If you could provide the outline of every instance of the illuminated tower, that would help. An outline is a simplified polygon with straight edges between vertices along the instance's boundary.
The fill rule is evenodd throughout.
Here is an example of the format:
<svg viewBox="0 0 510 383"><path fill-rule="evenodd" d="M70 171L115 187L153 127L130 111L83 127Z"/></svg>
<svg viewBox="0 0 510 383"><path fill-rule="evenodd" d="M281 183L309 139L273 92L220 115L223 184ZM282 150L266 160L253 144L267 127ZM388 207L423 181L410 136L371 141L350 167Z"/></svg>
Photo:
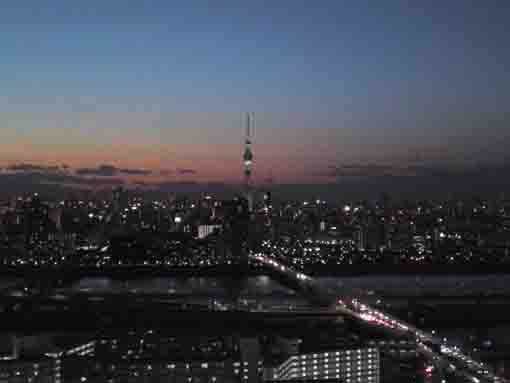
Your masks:
<svg viewBox="0 0 510 383"><path fill-rule="evenodd" d="M248 207L250 214L253 210L253 205L254 203L252 181L251 177L252 173L253 161L253 155L251 147L252 142L251 140L254 129L254 116L253 112L246 113L246 129L245 148L243 157L244 165L244 176L245 196L248 202Z"/></svg>

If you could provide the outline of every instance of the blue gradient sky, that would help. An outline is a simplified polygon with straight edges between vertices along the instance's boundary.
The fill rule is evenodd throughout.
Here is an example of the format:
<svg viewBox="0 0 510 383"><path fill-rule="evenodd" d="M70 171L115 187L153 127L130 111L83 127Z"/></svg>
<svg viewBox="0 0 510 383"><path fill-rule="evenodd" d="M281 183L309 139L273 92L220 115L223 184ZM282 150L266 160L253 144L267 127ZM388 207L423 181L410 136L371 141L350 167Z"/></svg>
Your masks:
<svg viewBox="0 0 510 383"><path fill-rule="evenodd" d="M280 182L324 182L322 175L332 165L381 163L402 166L419 157L425 166L455 167L504 161L506 148L510 143L509 115L510 83L510 4L506 1L432 1L422 2L396 1L310 1L292 0L270 1L123 1L5 0L0 11L0 164L27 162L51 164L65 163L77 168L107 163L122 167L159 169L192 168L199 180L234 180L240 177L241 111L255 111L258 125L255 142L256 176L260 181L271 173Z"/></svg>

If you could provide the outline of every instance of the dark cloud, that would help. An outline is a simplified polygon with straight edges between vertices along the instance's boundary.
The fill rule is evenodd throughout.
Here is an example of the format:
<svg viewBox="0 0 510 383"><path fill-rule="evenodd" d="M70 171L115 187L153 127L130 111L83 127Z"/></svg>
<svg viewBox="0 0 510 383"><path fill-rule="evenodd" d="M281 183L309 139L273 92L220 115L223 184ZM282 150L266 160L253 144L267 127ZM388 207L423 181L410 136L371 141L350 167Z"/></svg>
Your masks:
<svg viewBox="0 0 510 383"><path fill-rule="evenodd" d="M21 184L32 185L37 189L37 185L55 185L65 187L98 187L123 184L124 180L112 176L120 173L115 167L107 165L102 165L93 169L77 169L74 173L70 166L64 164L59 166L48 166L31 163L18 163L6 167L3 179L16 184ZM126 171L132 169L122 169Z"/></svg>
<svg viewBox="0 0 510 383"><path fill-rule="evenodd" d="M129 175L137 175L146 176L152 174L152 171L144 169L128 168L118 168L114 166L106 164L102 164L95 168L81 168L76 170L76 174L82 176L90 176L109 177L113 177L120 174Z"/></svg>
<svg viewBox="0 0 510 383"><path fill-rule="evenodd" d="M71 176L66 176L64 175L60 177L48 177L43 181L72 186L73 185L81 186L79 185L87 186L91 186L95 187L100 186L121 185L125 183L123 179L111 177L106 178L100 177L94 177L90 178Z"/></svg>
<svg viewBox="0 0 510 383"><path fill-rule="evenodd" d="M430 166L422 165L412 165L405 168L410 175L419 176L447 177L456 173L451 170L444 168Z"/></svg>
<svg viewBox="0 0 510 383"><path fill-rule="evenodd" d="M41 183L48 183L66 185L106 186L110 185L123 184L125 181L119 178L110 177L106 178L100 177L83 177L66 173L33 173L33 179Z"/></svg>
<svg viewBox="0 0 510 383"><path fill-rule="evenodd" d="M136 188L141 189L145 191L155 191L159 190L159 185L158 183L154 183L142 181L136 181L130 184Z"/></svg>
<svg viewBox="0 0 510 383"><path fill-rule="evenodd" d="M124 169L119 169L118 172L123 174L130 175L139 175L144 176L151 175L152 173L152 171L144 169L122 168Z"/></svg>
<svg viewBox="0 0 510 383"><path fill-rule="evenodd" d="M396 172L396 168L392 166L387 165L369 164L348 164L339 166L333 165L329 166L327 171L323 175L330 177L371 177L378 176L392 175Z"/></svg>
<svg viewBox="0 0 510 383"><path fill-rule="evenodd" d="M57 172L62 169L58 166L47 166L29 163L20 163L11 165L6 168L6 170L14 172L29 173L46 173Z"/></svg>
<svg viewBox="0 0 510 383"><path fill-rule="evenodd" d="M76 170L76 174L77 174L81 176L93 176L108 177L112 177L118 174L118 169L115 167L111 165L99 165L98 167L94 168L80 168Z"/></svg>
<svg viewBox="0 0 510 383"><path fill-rule="evenodd" d="M3 187L0 191L0 195L8 195L32 192L40 192L52 197L59 195L62 190L77 189L84 189L105 188L124 183L123 179L111 178L88 178L71 175L65 173L37 172L13 172L11 171L6 173L0 173L0 183Z"/></svg>
<svg viewBox="0 0 510 383"><path fill-rule="evenodd" d="M189 168L178 168L174 170L167 170L169 169L162 170L160 171L160 175L166 177L174 175L195 175L199 172L197 170Z"/></svg>
<svg viewBox="0 0 510 383"><path fill-rule="evenodd" d="M389 177L413 177L422 176L445 177L449 176L457 172L446 167L435 166L420 164L414 164L398 166L371 164L348 164L337 166L335 165L329 166L327 171L317 174L320 176L324 176L332 178L366 178Z"/></svg>
<svg viewBox="0 0 510 383"><path fill-rule="evenodd" d="M181 175L193 175L197 174L197 171L193 169L182 168L178 168L177 171L178 174Z"/></svg>

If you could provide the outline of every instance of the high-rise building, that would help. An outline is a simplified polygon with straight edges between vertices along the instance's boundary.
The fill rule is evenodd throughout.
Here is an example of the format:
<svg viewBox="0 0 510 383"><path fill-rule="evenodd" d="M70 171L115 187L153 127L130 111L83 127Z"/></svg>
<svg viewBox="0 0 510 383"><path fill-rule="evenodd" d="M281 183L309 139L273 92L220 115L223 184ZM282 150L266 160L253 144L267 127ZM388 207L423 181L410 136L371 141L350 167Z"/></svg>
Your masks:
<svg viewBox="0 0 510 383"><path fill-rule="evenodd" d="M120 211L126 207L128 203L128 196L127 192L123 187L119 186L120 187L116 187L113 191L112 206L114 214L115 213L120 213Z"/></svg>
<svg viewBox="0 0 510 383"><path fill-rule="evenodd" d="M212 234L216 232L221 230L222 226L219 224L208 223L206 224L202 224L198 226L198 239L203 239Z"/></svg>
<svg viewBox="0 0 510 383"><path fill-rule="evenodd" d="M272 207L272 196L270 191L266 191L264 194L264 207L265 207L267 211L271 211Z"/></svg>
<svg viewBox="0 0 510 383"><path fill-rule="evenodd" d="M355 234L356 238L356 245L358 250L360 251L364 251L366 248L366 231L364 227L363 226L359 226L361 227L358 227Z"/></svg>
<svg viewBox="0 0 510 383"><path fill-rule="evenodd" d="M359 348L357 349L350 349L294 355L290 357L285 361L275 368L266 370L265 381L323 380L339 381L347 383L379 383L380 360L378 348Z"/></svg>
<svg viewBox="0 0 510 383"><path fill-rule="evenodd" d="M45 239L46 239L49 221L47 205L43 204L36 193L32 198L25 203L24 210L25 238L27 244L33 244Z"/></svg>
<svg viewBox="0 0 510 383"><path fill-rule="evenodd" d="M126 210L128 206L129 199L127 190L120 186L113 189L112 196L112 201L109 216L106 221L110 224L109 229L115 232L122 231L122 227L126 224L127 220Z"/></svg>
<svg viewBox="0 0 510 383"><path fill-rule="evenodd" d="M62 208L59 206L53 206L49 211L49 220L54 224L55 228L58 232L62 230Z"/></svg>

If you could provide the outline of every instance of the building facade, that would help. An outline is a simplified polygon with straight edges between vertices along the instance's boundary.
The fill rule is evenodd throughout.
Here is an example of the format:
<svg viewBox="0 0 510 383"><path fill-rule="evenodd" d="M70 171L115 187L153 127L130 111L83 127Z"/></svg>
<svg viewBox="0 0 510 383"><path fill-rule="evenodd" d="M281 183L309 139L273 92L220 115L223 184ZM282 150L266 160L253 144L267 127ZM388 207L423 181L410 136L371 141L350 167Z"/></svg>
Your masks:
<svg viewBox="0 0 510 383"><path fill-rule="evenodd" d="M316 380L324 380L339 381L347 383L379 383L380 360L378 348L361 348L357 349L353 349L293 355L280 365L275 368L266 370L265 381Z"/></svg>

